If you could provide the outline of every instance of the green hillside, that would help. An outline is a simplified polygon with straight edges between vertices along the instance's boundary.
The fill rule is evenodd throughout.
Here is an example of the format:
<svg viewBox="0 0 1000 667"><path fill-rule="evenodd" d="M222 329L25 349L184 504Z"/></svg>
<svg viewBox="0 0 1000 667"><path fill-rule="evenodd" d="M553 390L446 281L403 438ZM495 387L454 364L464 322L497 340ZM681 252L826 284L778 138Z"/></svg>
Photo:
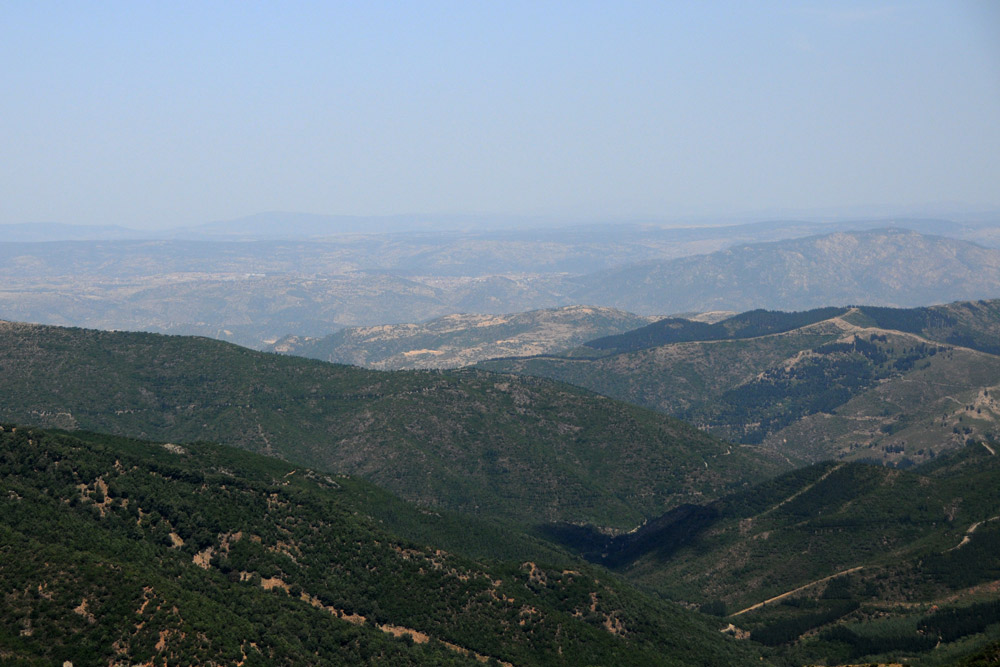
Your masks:
<svg viewBox="0 0 1000 667"><path fill-rule="evenodd" d="M840 316L859 326L876 327L920 335L934 341L956 345L994 354L1000 354L1000 299L988 301L962 302L919 308L897 308L866 306L855 308L830 307L798 312L771 311L760 309L739 314L711 324L677 317L667 318L624 333L595 339L584 343L583 347L606 352L627 352L681 342L743 339L790 331Z"/></svg>
<svg viewBox="0 0 1000 667"><path fill-rule="evenodd" d="M178 664L477 664L480 659L521 664L747 664L758 661L749 645L726 639L716 622L640 594L608 575L583 564L474 560L393 536L364 511L369 485L356 479L330 476L222 446L156 444L94 434L75 436L4 424L0 429L0 662L15 665Z"/></svg>
<svg viewBox="0 0 1000 667"><path fill-rule="evenodd" d="M942 664L1000 637L1000 610L996 583L1000 578L1000 461L986 446L976 444L910 472L854 463L827 463L801 469L708 504L678 508L628 534L612 538L573 525L553 525L547 532L595 561L614 567L638 584L721 615L793 664L904 660L902 656L920 656L920 664Z"/></svg>
<svg viewBox="0 0 1000 667"><path fill-rule="evenodd" d="M779 465L730 446L678 421L550 381L496 376L485 372L379 372L257 352L209 339L75 329L0 323L0 418L27 424L96 431L177 442L211 439L324 470L360 474L402 497L424 504L532 522L572 520L624 527L692 499L712 496L779 471Z"/></svg>
<svg viewBox="0 0 1000 667"><path fill-rule="evenodd" d="M851 318L861 325L870 325L917 334L932 340L994 354L1000 354L1000 299L956 302L943 305L914 309L886 308L866 306Z"/></svg>
<svg viewBox="0 0 1000 667"><path fill-rule="evenodd" d="M729 340L750 338L789 331L820 322L847 313L847 308L821 308L809 311L788 313L760 309L739 314L711 324L677 317L667 318L628 332L596 339L585 343L583 347L604 351L617 352L635 351L680 342Z"/></svg>
<svg viewBox="0 0 1000 667"><path fill-rule="evenodd" d="M594 342L567 355L486 361L480 367L560 380L685 419L719 436L742 443L777 450L794 459L817 461L829 458L873 459L904 466L930 460L942 450L961 446L969 438L997 435L1000 406L993 397L1000 387L1000 357L992 352L1000 339L1000 300L913 309L870 308L830 309L800 313L753 311L712 325L670 320L623 335Z"/></svg>

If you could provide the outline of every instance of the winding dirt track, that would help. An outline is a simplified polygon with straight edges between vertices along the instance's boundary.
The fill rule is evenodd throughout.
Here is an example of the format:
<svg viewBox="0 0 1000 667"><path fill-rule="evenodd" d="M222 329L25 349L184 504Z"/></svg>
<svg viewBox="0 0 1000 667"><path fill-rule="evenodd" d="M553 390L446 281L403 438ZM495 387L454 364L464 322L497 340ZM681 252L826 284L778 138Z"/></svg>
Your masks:
<svg viewBox="0 0 1000 667"><path fill-rule="evenodd" d="M756 604L730 615L730 617L735 617L762 607L767 604L775 602L822 583L841 576L861 570L865 566L857 566L814 581Z"/></svg>
<svg viewBox="0 0 1000 667"><path fill-rule="evenodd" d="M1000 519L1000 516L996 516L985 520L973 523L966 532L959 544L954 547L947 549L944 553L956 550L964 546L971 541L971 536L982 524Z"/></svg>

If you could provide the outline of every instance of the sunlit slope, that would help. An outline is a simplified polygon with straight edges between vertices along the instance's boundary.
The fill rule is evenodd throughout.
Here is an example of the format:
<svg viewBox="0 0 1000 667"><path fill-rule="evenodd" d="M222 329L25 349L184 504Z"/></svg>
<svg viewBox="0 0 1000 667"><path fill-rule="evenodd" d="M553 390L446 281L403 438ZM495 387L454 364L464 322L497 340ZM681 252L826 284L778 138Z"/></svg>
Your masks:
<svg viewBox="0 0 1000 667"><path fill-rule="evenodd" d="M579 345L594 338L625 332L647 324L650 319L609 308L585 306L567 306L562 308L531 311L506 315L454 314L421 323L392 324L370 327L350 327L321 338L286 336L270 347L270 351L339 363L346 363L383 370L426 368L452 368L472 364L485 359L506 356L520 356L555 352Z"/></svg>
<svg viewBox="0 0 1000 667"><path fill-rule="evenodd" d="M777 471L778 467L672 419L551 381L502 377L482 372L379 372L257 352L209 339L8 324L0 325L0 414L4 419L65 428L82 428L179 442L208 439L274 455L326 470L359 474L407 498L427 504L535 522L564 519L625 526L687 500L713 495Z"/></svg>

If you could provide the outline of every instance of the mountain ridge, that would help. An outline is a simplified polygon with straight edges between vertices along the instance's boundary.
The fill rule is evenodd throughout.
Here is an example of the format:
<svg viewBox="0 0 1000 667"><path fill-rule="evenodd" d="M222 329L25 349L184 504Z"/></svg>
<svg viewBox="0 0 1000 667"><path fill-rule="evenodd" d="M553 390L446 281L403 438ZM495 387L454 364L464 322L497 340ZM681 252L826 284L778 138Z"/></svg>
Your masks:
<svg viewBox="0 0 1000 667"><path fill-rule="evenodd" d="M836 233L778 242L743 245L709 254L662 261L651 261L618 270L608 270L581 279L573 297L590 303L607 303L616 293L618 306L641 314L717 310L745 310L757 308L805 309L864 302L887 306L914 306L958 300L995 297L1000 290L1000 251L969 243L905 230L893 229Z"/></svg>
<svg viewBox="0 0 1000 667"><path fill-rule="evenodd" d="M908 465L928 459L945 448L961 446L968 437L995 437L1000 423L1000 407L994 402L1000 370L997 342L1000 338L1000 299L913 309L862 307L789 313L754 311L711 325L685 323L671 318L633 332L587 344L566 354L482 362L482 368L554 378L683 418L719 435L746 444L760 445L814 461L830 457L865 458ZM768 333L781 321L797 324L824 317L806 326Z"/></svg>
<svg viewBox="0 0 1000 667"><path fill-rule="evenodd" d="M458 312L505 314L584 303L652 316L692 311L806 308L857 303L912 305L996 296L1000 291L1000 251L963 241L908 232L869 231L776 241L768 230L655 230L638 225L625 228L558 229L526 233L344 236L335 240L293 241L129 241L18 243L0 242L0 318L62 325L206 335L261 349L287 335L321 337L347 326L369 326L422 321ZM638 260L658 260L654 265L634 266Z"/></svg>

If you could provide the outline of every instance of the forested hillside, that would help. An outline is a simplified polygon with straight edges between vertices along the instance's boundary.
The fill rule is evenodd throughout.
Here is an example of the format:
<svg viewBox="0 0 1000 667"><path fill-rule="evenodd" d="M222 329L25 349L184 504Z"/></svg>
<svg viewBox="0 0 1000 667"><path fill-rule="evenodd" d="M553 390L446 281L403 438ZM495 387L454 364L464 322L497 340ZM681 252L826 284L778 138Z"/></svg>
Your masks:
<svg viewBox="0 0 1000 667"><path fill-rule="evenodd" d="M929 460L943 450L963 445L969 437L992 437L1000 433L1000 356L995 354L1000 336L1000 301L982 301L913 309L860 307L787 313L754 310L711 325L671 318L622 335L600 339L565 354L483 362L482 368L553 378L683 418L723 438L779 451L790 457L814 462L832 457L876 460L905 466Z"/></svg>
<svg viewBox="0 0 1000 667"><path fill-rule="evenodd" d="M595 339L584 343L583 347L607 353L619 353L651 348L673 343L700 341L736 340L786 332L823 321L846 313L849 309L832 307L800 312L769 311L761 309L739 314L711 324L677 317L662 319L648 325L622 334Z"/></svg>
<svg viewBox="0 0 1000 667"><path fill-rule="evenodd" d="M180 442L212 439L329 471L359 474L404 497L425 504L526 521L573 520L623 527L693 498L714 495L777 472L786 465L731 446L676 420L551 381L497 376L488 372L379 372L257 352L209 339L60 328L6 323L0 326L0 417L21 423L94 430Z"/></svg>
<svg viewBox="0 0 1000 667"><path fill-rule="evenodd" d="M226 447L207 444L156 444L94 434L79 437L4 424L0 428L0 662L19 665L174 664L391 664L395 665L522 664L749 664L757 661L752 648L719 634L718 623L641 594L587 564L558 565L529 561L478 561L396 537L364 511L367 484L348 478L331 476Z"/></svg>
<svg viewBox="0 0 1000 667"><path fill-rule="evenodd" d="M944 664L988 642L1000 640L1000 603L996 598L1000 576L1000 464L995 443L975 444L909 472L855 463L825 463L801 469L711 503L683 506L626 534L612 537L566 523L548 527L547 534L671 599L682 600L724 617L793 664L889 662Z"/></svg>
<svg viewBox="0 0 1000 667"><path fill-rule="evenodd" d="M894 308L869 306L853 307L828 307L798 312L771 311L760 309L739 314L711 324L677 317L662 319L634 330L585 342L582 347L608 353L628 352L682 342L744 339L790 331L846 314L848 320L859 325L876 327L920 335L934 341L956 345L994 354L1000 353L1000 299L986 301L960 302L919 308Z"/></svg>

